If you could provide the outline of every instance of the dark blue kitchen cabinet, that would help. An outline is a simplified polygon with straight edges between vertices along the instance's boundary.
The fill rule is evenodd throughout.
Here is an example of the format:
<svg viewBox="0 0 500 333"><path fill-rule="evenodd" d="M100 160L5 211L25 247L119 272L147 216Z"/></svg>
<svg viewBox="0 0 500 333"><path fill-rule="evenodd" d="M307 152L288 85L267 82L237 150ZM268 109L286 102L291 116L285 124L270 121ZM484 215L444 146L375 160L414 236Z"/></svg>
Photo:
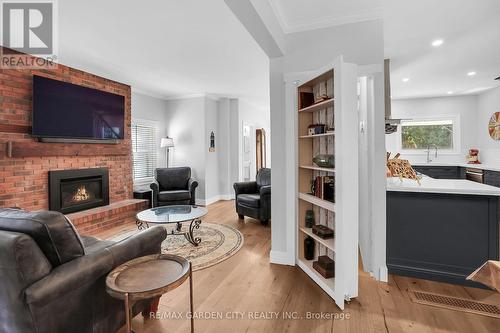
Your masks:
<svg viewBox="0 0 500 333"><path fill-rule="evenodd" d="M412 166L418 172L428 176L432 178L439 179L459 179L460 175L460 171L458 166Z"/></svg>
<svg viewBox="0 0 500 333"><path fill-rule="evenodd" d="M484 183L488 185L499 187L500 187L500 172L496 171L484 170Z"/></svg>

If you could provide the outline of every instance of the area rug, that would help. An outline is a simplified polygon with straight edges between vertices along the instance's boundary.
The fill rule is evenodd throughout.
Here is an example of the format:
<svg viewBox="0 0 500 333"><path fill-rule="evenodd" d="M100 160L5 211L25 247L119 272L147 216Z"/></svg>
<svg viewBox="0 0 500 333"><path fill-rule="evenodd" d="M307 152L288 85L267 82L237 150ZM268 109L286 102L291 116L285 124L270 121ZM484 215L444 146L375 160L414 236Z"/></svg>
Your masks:
<svg viewBox="0 0 500 333"><path fill-rule="evenodd" d="M196 247L187 241L185 237L180 235L168 235L162 245L162 253L178 255L187 259L192 263L194 272L217 264L229 258L240 250L244 242L244 238L240 231L232 227L225 225L213 223L202 222L199 229L194 230L195 237L201 237L201 243ZM130 231L125 233L114 236L110 240L118 241L140 231ZM165 228L170 231L173 226L166 226ZM187 228L188 224L184 223L183 228Z"/></svg>

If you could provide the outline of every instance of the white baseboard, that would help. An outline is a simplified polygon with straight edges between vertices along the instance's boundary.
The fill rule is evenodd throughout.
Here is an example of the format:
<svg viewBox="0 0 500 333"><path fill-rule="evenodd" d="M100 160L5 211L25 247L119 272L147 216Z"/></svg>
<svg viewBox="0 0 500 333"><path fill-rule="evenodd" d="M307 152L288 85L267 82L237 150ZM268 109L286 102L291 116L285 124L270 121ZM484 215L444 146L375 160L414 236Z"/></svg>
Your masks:
<svg viewBox="0 0 500 333"><path fill-rule="evenodd" d="M388 270L386 265L382 266L381 266L379 270L379 281L386 282L388 282Z"/></svg>
<svg viewBox="0 0 500 333"><path fill-rule="evenodd" d="M289 253L281 251L275 251L271 250L270 253L270 263L284 265L295 266L295 259L294 257L289 255Z"/></svg>
<svg viewBox="0 0 500 333"><path fill-rule="evenodd" d="M206 206L214 203L218 201L225 200L232 200L234 199L234 195L217 195L207 199L196 199L196 204L200 206Z"/></svg>

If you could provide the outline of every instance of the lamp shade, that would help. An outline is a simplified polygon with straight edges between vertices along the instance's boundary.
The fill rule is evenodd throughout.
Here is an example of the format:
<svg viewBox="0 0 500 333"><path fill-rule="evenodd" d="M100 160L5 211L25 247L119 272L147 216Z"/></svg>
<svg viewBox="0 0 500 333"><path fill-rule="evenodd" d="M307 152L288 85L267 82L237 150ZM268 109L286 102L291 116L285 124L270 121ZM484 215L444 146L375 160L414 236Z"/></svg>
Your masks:
<svg viewBox="0 0 500 333"><path fill-rule="evenodd" d="M173 138L166 137L168 138L162 138L160 144L161 148L170 147L174 147L174 142Z"/></svg>

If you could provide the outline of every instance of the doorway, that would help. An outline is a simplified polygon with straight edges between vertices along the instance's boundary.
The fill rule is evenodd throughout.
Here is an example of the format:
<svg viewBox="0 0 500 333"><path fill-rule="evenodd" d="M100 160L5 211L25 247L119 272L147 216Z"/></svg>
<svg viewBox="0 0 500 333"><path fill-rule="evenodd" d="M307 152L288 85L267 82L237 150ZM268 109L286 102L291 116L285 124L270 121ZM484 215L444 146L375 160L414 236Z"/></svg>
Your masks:
<svg viewBox="0 0 500 333"><path fill-rule="evenodd" d="M242 134L243 134L242 147L242 177L241 177L243 181L250 181L254 180L256 174L255 167L255 136L254 125L247 123L243 123Z"/></svg>

